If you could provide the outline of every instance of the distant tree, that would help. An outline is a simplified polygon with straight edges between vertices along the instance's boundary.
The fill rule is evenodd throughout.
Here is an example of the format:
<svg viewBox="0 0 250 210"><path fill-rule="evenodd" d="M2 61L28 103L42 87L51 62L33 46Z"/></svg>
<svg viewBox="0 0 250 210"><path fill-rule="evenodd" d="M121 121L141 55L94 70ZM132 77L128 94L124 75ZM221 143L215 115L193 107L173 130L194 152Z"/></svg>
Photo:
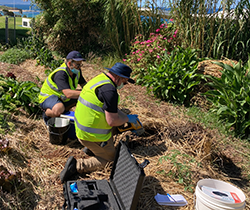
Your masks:
<svg viewBox="0 0 250 210"><path fill-rule="evenodd" d="M154 32L156 28L160 26L160 21L154 21L155 19L160 20L160 16L153 18L145 19L143 27L142 24L141 17L138 11L138 2L135 0L82 0L36 0L36 4L43 12L38 16L36 16L34 27L34 31L41 35L52 49L53 50L57 50L65 55L73 49L86 53L91 52L96 52L101 50L107 52L114 51L121 57L126 53L128 53L131 41L138 34L143 34L142 31L146 28L147 33ZM145 22L149 20L149 24ZM151 23L155 26L150 25Z"/></svg>
<svg viewBox="0 0 250 210"><path fill-rule="evenodd" d="M3 11L2 9L3 15L8 15L8 11L9 12L7 9L3 9Z"/></svg>
<svg viewBox="0 0 250 210"><path fill-rule="evenodd" d="M55 1L47 0L36 0L37 6L43 11L40 15L36 16L34 26L34 30L38 35L42 35L49 47L53 50L59 51L62 55L66 55L69 51L73 50L77 50L83 53L87 53L92 50L92 51L96 51L102 49L106 49L110 47L108 43L103 34L104 29L103 12L104 0L87 1L89 0L53 0Z"/></svg>
<svg viewBox="0 0 250 210"><path fill-rule="evenodd" d="M4 15L13 17L14 15L14 13L13 12L6 9L3 9L2 11Z"/></svg>
<svg viewBox="0 0 250 210"><path fill-rule="evenodd" d="M10 11L8 11L8 16L13 17L14 17L14 12Z"/></svg>

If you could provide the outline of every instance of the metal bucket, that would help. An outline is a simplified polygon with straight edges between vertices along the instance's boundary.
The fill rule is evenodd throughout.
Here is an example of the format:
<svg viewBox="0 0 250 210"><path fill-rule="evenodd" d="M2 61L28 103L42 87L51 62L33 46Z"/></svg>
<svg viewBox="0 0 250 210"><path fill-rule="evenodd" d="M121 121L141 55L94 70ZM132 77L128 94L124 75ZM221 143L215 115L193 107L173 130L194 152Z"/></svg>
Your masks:
<svg viewBox="0 0 250 210"><path fill-rule="evenodd" d="M70 120L68 119L63 118L59 117L54 117L56 118L51 118L48 120L49 134L50 143L55 144L66 144L68 136L68 134L70 127Z"/></svg>

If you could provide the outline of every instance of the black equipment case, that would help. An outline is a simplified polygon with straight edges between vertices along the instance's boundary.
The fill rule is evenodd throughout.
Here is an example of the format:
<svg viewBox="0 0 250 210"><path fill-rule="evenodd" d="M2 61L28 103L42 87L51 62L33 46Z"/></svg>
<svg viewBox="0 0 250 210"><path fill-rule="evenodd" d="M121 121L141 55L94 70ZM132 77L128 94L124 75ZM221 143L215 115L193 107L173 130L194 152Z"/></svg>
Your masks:
<svg viewBox="0 0 250 210"><path fill-rule="evenodd" d="M64 184L63 188L65 200L63 207L63 209L72 210L136 210L139 197L145 175L143 168L150 162L146 159L142 164L138 164L136 160L132 155L124 142L120 140L117 150L116 156L113 165L109 181L105 180L88 180L68 181ZM70 187L71 184L76 184L79 192L73 193Z"/></svg>

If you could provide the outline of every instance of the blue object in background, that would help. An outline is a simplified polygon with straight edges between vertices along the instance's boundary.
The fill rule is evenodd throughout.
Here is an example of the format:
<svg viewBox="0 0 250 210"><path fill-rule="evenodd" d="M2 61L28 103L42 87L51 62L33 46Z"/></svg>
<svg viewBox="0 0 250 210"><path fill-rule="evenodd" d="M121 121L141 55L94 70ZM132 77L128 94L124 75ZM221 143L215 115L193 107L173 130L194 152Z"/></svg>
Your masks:
<svg viewBox="0 0 250 210"><path fill-rule="evenodd" d="M75 112L73 111L69 111L67 112L62 114L61 117L63 117L63 115L67 118L71 119L70 120L70 126L68 134L68 138L73 139L71 140L77 139L75 129L74 120L74 116Z"/></svg>
<svg viewBox="0 0 250 210"><path fill-rule="evenodd" d="M77 183L75 182L71 184L70 185L71 192L76 193L78 193L78 190Z"/></svg>

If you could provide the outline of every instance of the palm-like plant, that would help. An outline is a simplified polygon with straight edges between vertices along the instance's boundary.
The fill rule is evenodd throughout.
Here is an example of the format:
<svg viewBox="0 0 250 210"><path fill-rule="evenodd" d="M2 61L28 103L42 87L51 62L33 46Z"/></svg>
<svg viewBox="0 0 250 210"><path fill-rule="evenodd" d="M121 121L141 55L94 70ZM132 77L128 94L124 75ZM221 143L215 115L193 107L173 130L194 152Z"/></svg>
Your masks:
<svg viewBox="0 0 250 210"><path fill-rule="evenodd" d="M205 94L208 100L212 102L213 106L212 110L216 112L219 117L227 122L228 129L233 128L237 136L242 136L247 137L250 133L250 123L249 119L250 115L250 90L249 86L250 78L250 58L246 65L242 65L241 61L236 64L232 64L232 66L219 62L214 62L218 65L223 68L222 74L221 78L210 76L206 76L212 81L207 84L213 89L206 92Z"/></svg>

